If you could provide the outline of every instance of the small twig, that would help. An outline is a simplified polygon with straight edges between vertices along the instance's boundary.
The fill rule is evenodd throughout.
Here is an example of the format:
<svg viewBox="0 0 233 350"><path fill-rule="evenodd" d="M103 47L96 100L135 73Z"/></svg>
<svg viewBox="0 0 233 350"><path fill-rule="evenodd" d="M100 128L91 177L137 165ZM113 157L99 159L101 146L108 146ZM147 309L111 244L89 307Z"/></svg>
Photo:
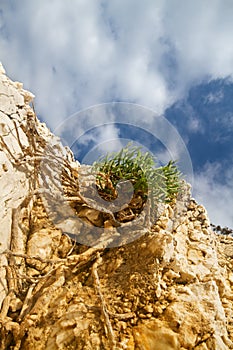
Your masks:
<svg viewBox="0 0 233 350"><path fill-rule="evenodd" d="M20 217L22 209L28 207L33 197L34 191L32 191L26 196L17 208L13 208L12 211L11 233L10 251L15 252L22 250L21 246L22 244L23 237L21 236L20 238L19 227Z"/></svg>
<svg viewBox="0 0 233 350"><path fill-rule="evenodd" d="M2 278L0 276L0 285L2 285L3 289L0 291L4 290L7 295L8 290Z"/></svg>
<svg viewBox="0 0 233 350"><path fill-rule="evenodd" d="M116 344L114 332L112 327L104 298L104 297L101 290L100 282L97 270L98 266L102 263L102 259L98 251L97 255L97 258L92 268L92 272L94 280L94 284L96 289L96 291L99 296L101 303L101 309L103 317L106 327L105 332L106 330L106 336L109 337L110 344L112 349L115 350L116 348Z"/></svg>
<svg viewBox="0 0 233 350"><path fill-rule="evenodd" d="M33 292L34 287L35 289L36 283L33 283L29 288L27 292L26 296L24 300L23 307L22 305L21 311L19 316L18 321L21 321L23 318L27 310L32 302Z"/></svg>
<svg viewBox="0 0 233 350"><path fill-rule="evenodd" d="M19 130L18 132L19 127L17 125L15 120L13 120L13 122L14 124L17 137L17 141L21 149L23 154L24 154L25 148L22 144L20 139ZM12 129L11 132L13 131Z"/></svg>
<svg viewBox="0 0 233 350"><path fill-rule="evenodd" d="M10 246L10 250L14 251L18 251L19 249L19 240L18 225L20 213L20 207L16 208L12 208L11 228L11 237Z"/></svg>
<svg viewBox="0 0 233 350"><path fill-rule="evenodd" d="M68 201L73 201L77 202L75 201L80 201L82 203L84 202L85 204L85 200L83 196L78 193L76 193L76 196L72 197L63 197Z"/></svg>
<svg viewBox="0 0 233 350"><path fill-rule="evenodd" d="M64 259L55 259L57 260L51 259L44 259L38 256L30 256L26 254L13 252L10 250L6 250L0 253L1 254L3 254L11 256L20 257L26 259L33 259L38 260L43 263L52 263L56 264L57 263L65 262L68 260Z"/></svg>
<svg viewBox="0 0 233 350"><path fill-rule="evenodd" d="M6 143L5 142L2 136L0 134L0 143L2 143L5 148L12 158L13 158L14 162L16 162L17 164L18 160L13 154L10 150Z"/></svg>
<svg viewBox="0 0 233 350"><path fill-rule="evenodd" d="M112 311L107 310L107 312L112 318L116 318L120 320L124 320L133 318L135 317L135 313L133 312L129 312L120 314L111 312ZM85 304L85 306L89 309L87 310L94 311L98 310L98 311L102 308L98 306L92 306L94 305L90 306Z"/></svg>
<svg viewBox="0 0 233 350"><path fill-rule="evenodd" d="M39 261L42 263L61 264L59 263L74 264L76 265L80 263L85 263L91 259L96 253L100 248L96 246L88 249L83 253L78 255L71 255L66 258L50 259L44 259L39 256L30 256L26 254L13 252L10 250L6 250L0 253L0 255L3 254L11 256L20 257L26 259L34 259Z"/></svg>
<svg viewBox="0 0 233 350"><path fill-rule="evenodd" d="M14 295L14 293L12 290L11 293L10 291L6 297L5 297L3 301L2 306L0 313L0 320L4 320L6 318L10 305L11 300Z"/></svg>
<svg viewBox="0 0 233 350"><path fill-rule="evenodd" d="M70 256L76 246L77 241L75 239L73 243L72 242L72 241L68 234L65 234L67 238L68 238L71 245L72 245L68 253L67 252L67 256Z"/></svg>
<svg viewBox="0 0 233 350"><path fill-rule="evenodd" d="M15 276L15 274L13 272L12 263L9 267L9 265L5 266L6 272L6 277L8 285L8 291L9 293L13 291L14 292L18 291L17 290L17 284L16 280L17 276Z"/></svg>

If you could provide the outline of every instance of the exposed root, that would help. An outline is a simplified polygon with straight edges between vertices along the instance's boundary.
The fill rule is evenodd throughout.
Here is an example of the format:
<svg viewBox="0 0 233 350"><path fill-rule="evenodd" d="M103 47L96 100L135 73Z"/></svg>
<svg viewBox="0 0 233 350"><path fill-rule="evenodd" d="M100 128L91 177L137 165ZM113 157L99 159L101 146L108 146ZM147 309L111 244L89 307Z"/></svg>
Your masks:
<svg viewBox="0 0 233 350"><path fill-rule="evenodd" d="M111 349L115 350L116 348L116 342L114 332L110 321L109 314L107 310L106 305L103 294L102 294L100 282L97 269L98 269L98 266L102 263L102 259L99 253L98 251L97 255L97 259L93 265L92 272L96 291L99 296L101 303L101 310L104 322L106 336L108 337L111 348Z"/></svg>

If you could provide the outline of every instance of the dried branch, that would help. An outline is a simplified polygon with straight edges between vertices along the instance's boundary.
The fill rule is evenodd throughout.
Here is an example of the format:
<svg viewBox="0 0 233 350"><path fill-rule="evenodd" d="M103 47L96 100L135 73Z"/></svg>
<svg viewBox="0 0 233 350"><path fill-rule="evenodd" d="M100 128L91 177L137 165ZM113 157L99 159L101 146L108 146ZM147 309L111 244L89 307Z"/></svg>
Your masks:
<svg viewBox="0 0 233 350"><path fill-rule="evenodd" d="M24 302L22 306L21 311L19 316L18 321L19 322L23 319L27 311L30 307L32 303L33 293L33 291L36 285L36 283L33 283L29 288L27 292L26 296L24 300Z"/></svg>
<svg viewBox="0 0 233 350"><path fill-rule="evenodd" d="M101 302L101 309L105 325L106 336L109 337L110 345L113 350L117 349L116 348L116 342L114 333L110 320L103 294L102 294L100 282L97 270L102 261L102 259L98 251L97 256L97 258L94 264L93 263L92 271L94 282L95 288Z"/></svg>

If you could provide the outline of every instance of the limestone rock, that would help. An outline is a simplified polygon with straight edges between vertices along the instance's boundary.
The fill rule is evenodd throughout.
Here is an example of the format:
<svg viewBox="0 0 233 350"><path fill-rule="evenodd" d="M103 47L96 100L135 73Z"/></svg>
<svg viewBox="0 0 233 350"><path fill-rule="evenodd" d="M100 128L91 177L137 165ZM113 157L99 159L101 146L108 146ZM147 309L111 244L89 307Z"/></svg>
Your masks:
<svg viewBox="0 0 233 350"><path fill-rule="evenodd" d="M16 220L28 221L29 212L23 212L23 210L27 211L32 202L33 196L36 189L34 181L35 163L36 157L43 156L43 152L46 151L44 158L47 156L49 147L51 143L56 151L57 156L61 156L64 160L68 158L70 151L67 151L61 144L58 138L51 133L44 124L39 122L29 104L33 98L33 95L22 88L22 84L13 82L5 75L5 72L1 64L0 75L0 186L1 190L0 201L0 248L2 252L8 249L15 249L19 253L25 253L26 249L25 245L25 241L27 234L27 229L24 224L20 225L16 224ZM4 287L0 289L0 308L6 295L6 274L4 266L8 264L6 256L0 255L0 277ZM43 167L37 171L43 173Z"/></svg>
<svg viewBox="0 0 233 350"><path fill-rule="evenodd" d="M177 333L173 332L167 325L162 322L156 321L148 322L142 325L136 326L133 330L134 345L129 345L128 349L135 349L135 347L144 350L149 350L153 349L160 350L177 350L180 348Z"/></svg>
<svg viewBox="0 0 233 350"><path fill-rule="evenodd" d="M34 96L22 89L22 84L12 82L5 74L4 69L0 65L0 224L0 349L79 349L107 349L156 350L183 349L214 350L233 349L233 271L232 257L233 237L218 235L211 230L206 210L191 197L189 185L184 182L182 191L173 205L161 205L158 218L150 225L147 212L142 216L132 215L126 219L124 213L132 214L136 200L131 203L131 207L122 209L119 222L111 212L111 202L107 210L101 209L101 199L95 203L91 197L92 192L90 168L79 164L73 157L72 152L61 144L59 139L48 130L45 124L41 124L29 104Z"/></svg>

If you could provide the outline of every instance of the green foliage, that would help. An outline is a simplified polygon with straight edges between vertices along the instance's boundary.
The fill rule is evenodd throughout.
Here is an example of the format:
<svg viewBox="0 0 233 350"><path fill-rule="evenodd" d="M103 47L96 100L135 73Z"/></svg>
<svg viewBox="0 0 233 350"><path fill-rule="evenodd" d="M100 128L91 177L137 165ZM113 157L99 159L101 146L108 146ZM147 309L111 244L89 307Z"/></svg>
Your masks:
<svg viewBox="0 0 233 350"><path fill-rule="evenodd" d="M140 147L136 147L129 144L119 152L111 153L99 158L93 165L94 169L97 173L97 187L99 191L105 198L110 200L116 198L117 195L116 190L117 183L121 180L130 180L134 188L134 195L140 195L145 201L148 197L151 199L152 205L158 202L172 202L176 197L180 188L180 174L175 162L171 161L166 165L162 167L156 167L155 159L149 152L143 153ZM113 186L108 186L110 182Z"/></svg>

